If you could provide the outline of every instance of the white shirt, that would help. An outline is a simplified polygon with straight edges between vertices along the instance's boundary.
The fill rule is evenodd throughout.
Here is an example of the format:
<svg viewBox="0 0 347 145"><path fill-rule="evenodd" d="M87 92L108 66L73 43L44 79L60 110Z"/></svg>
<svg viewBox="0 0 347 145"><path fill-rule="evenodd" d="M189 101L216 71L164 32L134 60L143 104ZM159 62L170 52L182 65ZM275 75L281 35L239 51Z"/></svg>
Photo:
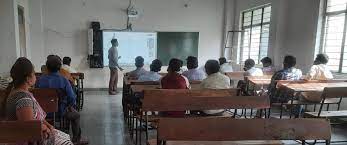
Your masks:
<svg viewBox="0 0 347 145"><path fill-rule="evenodd" d="M118 66L118 52L116 47L111 47L108 51L109 67L113 68L117 68Z"/></svg>
<svg viewBox="0 0 347 145"><path fill-rule="evenodd" d="M230 78L224 75L219 72L210 75L205 79L201 82L200 86L201 88L212 89L226 89L231 88L230 83ZM215 114L220 113L224 111L224 109L219 109L221 110L204 110L203 112L207 114Z"/></svg>
<svg viewBox="0 0 347 145"><path fill-rule="evenodd" d="M263 72L260 68L252 67L252 68L246 71L246 76L263 76Z"/></svg>
<svg viewBox="0 0 347 145"><path fill-rule="evenodd" d="M319 64L321 65L313 65L307 75L306 79L311 80L328 80L333 79L333 75L327 65L323 64Z"/></svg>
<svg viewBox="0 0 347 145"><path fill-rule="evenodd" d="M197 69L190 69L182 73L182 75L183 75L188 78L188 80L196 81L200 81L206 78L206 74L205 72L201 70L196 68Z"/></svg>
<svg viewBox="0 0 347 145"><path fill-rule="evenodd" d="M225 63L221 65L220 68L220 72L222 73L233 72L233 70L232 65L228 63Z"/></svg>
<svg viewBox="0 0 347 145"><path fill-rule="evenodd" d="M65 64L63 64L62 69L63 69L70 73L77 73L77 71L73 68L72 67Z"/></svg>

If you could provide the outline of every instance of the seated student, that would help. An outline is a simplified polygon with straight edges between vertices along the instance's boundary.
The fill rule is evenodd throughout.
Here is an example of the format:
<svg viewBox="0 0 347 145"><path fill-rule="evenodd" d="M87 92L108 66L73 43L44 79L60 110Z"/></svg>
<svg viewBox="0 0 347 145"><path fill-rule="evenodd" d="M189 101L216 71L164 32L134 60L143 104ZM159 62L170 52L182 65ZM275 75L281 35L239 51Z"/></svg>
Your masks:
<svg viewBox="0 0 347 145"><path fill-rule="evenodd" d="M137 78L142 75L146 73L147 71L143 68L144 64L144 58L140 56L137 56L135 59L135 63L136 69L128 73L129 77Z"/></svg>
<svg viewBox="0 0 347 145"><path fill-rule="evenodd" d="M179 72L182 65L182 61L178 59L174 58L170 60L169 65L167 70L168 72L168 74L162 78L160 82L161 84L161 88L164 89L189 89L190 87L190 85L188 79L184 76L178 73ZM168 112L163 112L163 115L173 117L180 117L184 116L185 112L183 111L172 111Z"/></svg>
<svg viewBox="0 0 347 145"><path fill-rule="evenodd" d="M58 56L54 56L47 60L46 65L49 73L50 74L41 76L37 81L36 86L38 88L52 88L61 89L65 92L67 96L63 98L66 100L62 100L59 102L65 102L59 104L59 115L64 116L71 122L73 136L72 141L76 144L88 144L88 141L84 139L81 139L80 117L80 115L74 108L76 105L76 95L75 95L72 87L68 80L65 78L59 73L58 72L61 68L61 61Z"/></svg>
<svg viewBox="0 0 347 145"><path fill-rule="evenodd" d="M198 68L198 60L197 58L193 56L189 56L187 59L187 68L189 69L181 74L188 78L189 81L200 81L206 78L206 73L199 69Z"/></svg>
<svg viewBox="0 0 347 145"><path fill-rule="evenodd" d="M68 71L63 69L60 69L59 72L61 75L70 81L70 83L74 84L74 79ZM44 74L48 74L47 67L46 65L42 65L41 68L41 72ZM61 62L61 58L59 56L55 55L48 55L47 58L48 61L49 59L58 57Z"/></svg>
<svg viewBox="0 0 347 145"><path fill-rule="evenodd" d="M73 73L77 73L77 71L73 68L70 66L71 62L71 58L69 57L64 57L63 60L63 64L62 69L63 69L70 73L70 74Z"/></svg>
<svg viewBox="0 0 347 145"><path fill-rule="evenodd" d="M8 87L6 91L5 98L4 102L0 102L3 104L4 108L0 108L1 111L5 111L6 120L13 121L19 121L42 120L42 133L44 137L42 143L46 145L73 145L68 134L65 134L64 132L57 130L45 120L46 114L34 97L32 93L29 92L29 89L34 85L36 80L34 68L32 63L26 58L22 57L18 59L12 67L10 73L13 80ZM30 143L24 142L18 142L14 144L28 144Z"/></svg>
<svg viewBox="0 0 347 145"><path fill-rule="evenodd" d="M255 61L252 59L247 59L245 62L244 67L244 71L246 71L245 76L263 76L263 71L260 69L255 67Z"/></svg>
<svg viewBox="0 0 347 145"><path fill-rule="evenodd" d="M205 69L207 74L208 75L206 79L204 79L200 85L201 88L212 89L227 89L231 87L230 84L230 78L224 75L219 72L220 68L219 64L217 60L208 60L205 65ZM221 109L223 110L206 110L202 111L202 114L205 115L222 115L225 110Z"/></svg>
<svg viewBox="0 0 347 145"><path fill-rule="evenodd" d="M41 73L44 74L48 74L48 71L46 65L42 65L41 68Z"/></svg>
<svg viewBox="0 0 347 145"><path fill-rule="evenodd" d="M244 71L247 71L244 74L245 78L247 76L263 76L263 71L260 69L255 67L255 63L253 59L247 59L244 64ZM237 88L240 88L242 94L245 95L251 95L247 92L246 87L247 84L245 80L240 80L237 85Z"/></svg>
<svg viewBox="0 0 347 145"><path fill-rule="evenodd" d="M327 55L325 54L318 54L315 59L314 64L311 68L307 75L304 79L307 80L329 80L333 79L333 75L327 65L329 59ZM320 92L306 92L302 93L303 96L306 100L314 102L320 102L322 93Z"/></svg>
<svg viewBox="0 0 347 145"><path fill-rule="evenodd" d="M272 59L268 57L263 57L265 58L261 59L261 63L262 61L263 66L262 70L265 75L272 75L275 71L274 67L272 65Z"/></svg>
<svg viewBox="0 0 347 145"><path fill-rule="evenodd" d="M312 66L305 79L308 80L329 80L333 79L333 74L332 74L330 69L328 68L327 64L329 60L328 56L325 54L318 54L316 57L315 62L314 60L314 65Z"/></svg>
<svg viewBox="0 0 347 145"><path fill-rule="evenodd" d="M154 59L156 60L153 60L150 66L150 72L148 72L142 75L138 78L138 80L143 81L158 81L160 80L162 76L159 73L157 73L161 71L162 63L159 59Z"/></svg>
<svg viewBox="0 0 347 145"><path fill-rule="evenodd" d="M296 69L295 67L296 63L296 58L293 56L287 55L289 56L285 56L283 63L283 67L284 67L282 70L278 71L272 76L271 81L271 82L268 88L268 92L270 97L271 102L276 103L288 102L290 98L291 97L286 94L282 94L282 92L277 89L277 81L280 80L300 80L302 76L302 72L300 69Z"/></svg>
<svg viewBox="0 0 347 145"><path fill-rule="evenodd" d="M221 57L220 59L219 57L220 69L221 74L222 73L233 72L233 69L231 64L227 63L227 61L225 57Z"/></svg>

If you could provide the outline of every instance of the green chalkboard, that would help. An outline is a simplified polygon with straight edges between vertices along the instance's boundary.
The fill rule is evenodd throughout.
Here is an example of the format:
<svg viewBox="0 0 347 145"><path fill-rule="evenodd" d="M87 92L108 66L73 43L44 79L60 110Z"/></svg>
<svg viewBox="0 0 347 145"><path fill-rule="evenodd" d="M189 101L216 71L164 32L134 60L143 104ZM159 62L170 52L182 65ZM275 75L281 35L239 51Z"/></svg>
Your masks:
<svg viewBox="0 0 347 145"><path fill-rule="evenodd" d="M163 63L163 65L168 65L170 59L172 58L176 58L180 59L184 61L188 56L194 56L198 57L199 34L199 32L158 32L157 35L157 53L158 59L160 59Z"/></svg>

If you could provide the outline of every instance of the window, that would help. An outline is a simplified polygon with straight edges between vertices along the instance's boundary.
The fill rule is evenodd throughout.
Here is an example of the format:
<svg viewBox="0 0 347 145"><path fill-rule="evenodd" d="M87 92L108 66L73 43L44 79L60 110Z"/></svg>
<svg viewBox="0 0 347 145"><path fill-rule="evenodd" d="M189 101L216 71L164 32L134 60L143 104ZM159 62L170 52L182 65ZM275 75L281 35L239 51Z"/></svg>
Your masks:
<svg viewBox="0 0 347 145"><path fill-rule="evenodd" d="M239 63L244 61L249 58L254 60L256 63L260 63L260 60L264 57L266 57L268 52L269 34L270 23L271 13L271 5L267 5L260 8L255 9L246 11L243 12L241 18L241 28L243 32L241 35L241 38L239 43L240 48L237 50L239 50L238 59L237 59Z"/></svg>
<svg viewBox="0 0 347 145"><path fill-rule="evenodd" d="M324 53L328 55L330 59L329 60L328 66L332 71L337 72L347 73L347 57L346 38L346 19L347 5L346 7L347 0L326 0L324 5L324 14L323 18L322 31L320 49L320 53Z"/></svg>

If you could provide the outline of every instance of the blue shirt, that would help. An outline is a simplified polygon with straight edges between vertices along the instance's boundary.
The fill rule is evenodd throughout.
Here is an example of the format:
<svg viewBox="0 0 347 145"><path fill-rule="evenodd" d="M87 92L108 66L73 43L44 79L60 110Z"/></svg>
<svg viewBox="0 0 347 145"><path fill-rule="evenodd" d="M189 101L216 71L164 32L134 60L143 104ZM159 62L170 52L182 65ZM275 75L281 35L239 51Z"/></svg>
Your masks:
<svg viewBox="0 0 347 145"><path fill-rule="evenodd" d="M36 85L37 88L49 88L62 89L67 95L66 97L62 97L64 98L58 102L60 102L59 107L59 112L60 114L64 113L67 107L70 106L75 106L76 104L76 96L71 85L69 81L58 73L51 73L47 75L43 75L37 80Z"/></svg>
<svg viewBox="0 0 347 145"><path fill-rule="evenodd" d="M201 81L206 78L206 73L203 71L199 69L189 69L189 70L182 73L182 75L183 75L187 77L189 81Z"/></svg>
<svg viewBox="0 0 347 145"><path fill-rule="evenodd" d="M292 68L287 68L289 69L284 69L277 72L272 76L271 82L268 88L268 92L271 100L271 102L284 102L288 101L288 96L284 96L287 95L277 89L277 81L280 80L291 80L295 81L296 80L300 80L302 76L302 72L300 69Z"/></svg>
<svg viewBox="0 0 347 145"><path fill-rule="evenodd" d="M148 72L142 75L138 78L138 80L143 81L158 81L160 80L162 76L157 72L149 71L151 72Z"/></svg>

